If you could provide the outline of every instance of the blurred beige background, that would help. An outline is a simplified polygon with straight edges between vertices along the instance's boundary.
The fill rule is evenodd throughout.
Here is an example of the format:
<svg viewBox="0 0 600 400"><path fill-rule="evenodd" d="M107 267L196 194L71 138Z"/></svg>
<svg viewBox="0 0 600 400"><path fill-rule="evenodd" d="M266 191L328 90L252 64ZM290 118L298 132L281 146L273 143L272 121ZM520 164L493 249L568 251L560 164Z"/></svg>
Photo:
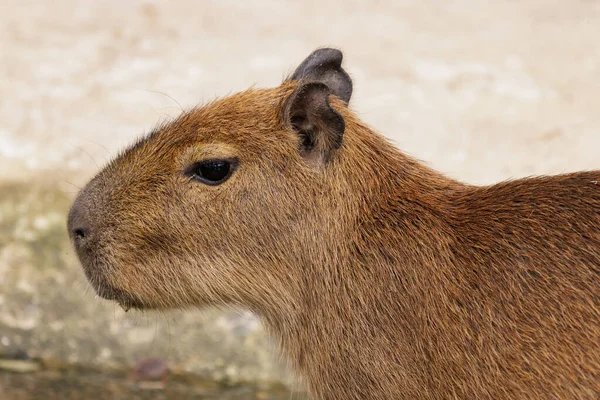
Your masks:
<svg viewBox="0 0 600 400"><path fill-rule="evenodd" d="M123 147L164 119L177 115L179 111L251 86L274 86L317 46L336 46L345 52L345 66L354 79L355 93L350 106L370 125L396 142L399 148L451 176L481 185L509 178L600 168L600 0L446 1L278 1L274 0L170 1L31 1L1 0L0 13L0 352L23 347L33 355L64 362L127 365L144 356L157 355L184 370L218 379L243 380L289 380L288 373L277 364L272 347L251 315L219 312L127 315L113 305L94 299L70 249L64 229L65 212L78 187Z"/></svg>

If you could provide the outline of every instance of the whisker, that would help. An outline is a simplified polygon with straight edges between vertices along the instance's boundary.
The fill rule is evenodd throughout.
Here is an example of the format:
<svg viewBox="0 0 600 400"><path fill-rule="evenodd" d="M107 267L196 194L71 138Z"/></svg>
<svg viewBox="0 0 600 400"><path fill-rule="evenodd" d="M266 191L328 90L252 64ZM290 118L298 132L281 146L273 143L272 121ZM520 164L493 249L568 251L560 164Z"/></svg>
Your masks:
<svg viewBox="0 0 600 400"><path fill-rule="evenodd" d="M178 105L181 112L185 112L185 111L182 105L174 98L166 93L160 91L147 89L137 89L139 90L160 94L170 99Z"/></svg>
<svg viewBox="0 0 600 400"><path fill-rule="evenodd" d="M83 188L67 180L62 179L64 180L63 181L73 186L79 190L83 190L81 189Z"/></svg>
<svg viewBox="0 0 600 400"><path fill-rule="evenodd" d="M86 138L82 139L85 140L91 143L100 147L105 150L109 157L109 158L112 157L110 152L105 146L101 144L96 142L89 139L84 139Z"/></svg>
<svg viewBox="0 0 600 400"><path fill-rule="evenodd" d="M82 148L78 146L71 144L71 146L81 151L90 157L95 164L98 169L100 169L100 168L98 164L95 159L91 156L91 154Z"/></svg>

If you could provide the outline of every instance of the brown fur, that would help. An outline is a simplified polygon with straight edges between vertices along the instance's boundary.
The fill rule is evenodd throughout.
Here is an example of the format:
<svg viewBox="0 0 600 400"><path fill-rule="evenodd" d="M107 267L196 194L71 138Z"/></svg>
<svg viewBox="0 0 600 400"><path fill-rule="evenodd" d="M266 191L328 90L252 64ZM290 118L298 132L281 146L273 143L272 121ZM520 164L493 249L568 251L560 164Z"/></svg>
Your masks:
<svg viewBox="0 0 600 400"><path fill-rule="evenodd" d="M300 137L282 122L281 113L299 82L288 80L278 88L246 91L193 110L159 128L118 157L86 186L73 206L93 229L93 243L87 251L79 251L84 270L97 292L126 306L146 309L217 305L241 306L256 313L280 343L283 355L306 381L316 399L591 399L600 397L600 185L600 171L516 180L485 187L470 186L450 179L404 155L357 118L341 100L331 95L330 102L346 123L342 145L326 163L309 162L298 150ZM189 164L208 157L239 157L239 169L221 186L206 186L180 174Z"/></svg>

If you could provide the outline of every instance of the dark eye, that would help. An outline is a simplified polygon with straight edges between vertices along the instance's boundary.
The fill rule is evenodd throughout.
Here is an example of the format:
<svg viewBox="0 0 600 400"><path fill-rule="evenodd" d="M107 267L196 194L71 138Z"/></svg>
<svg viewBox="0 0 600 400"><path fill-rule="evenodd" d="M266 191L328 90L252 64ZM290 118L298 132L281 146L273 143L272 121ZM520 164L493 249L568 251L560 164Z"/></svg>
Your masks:
<svg viewBox="0 0 600 400"><path fill-rule="evenodd" d="M196 163L186 169L186 175L187 175L203 183L210 185L217 185L222 183L230 177L237 163L233 160L221 159L215 160L208 160Z"/></svg>

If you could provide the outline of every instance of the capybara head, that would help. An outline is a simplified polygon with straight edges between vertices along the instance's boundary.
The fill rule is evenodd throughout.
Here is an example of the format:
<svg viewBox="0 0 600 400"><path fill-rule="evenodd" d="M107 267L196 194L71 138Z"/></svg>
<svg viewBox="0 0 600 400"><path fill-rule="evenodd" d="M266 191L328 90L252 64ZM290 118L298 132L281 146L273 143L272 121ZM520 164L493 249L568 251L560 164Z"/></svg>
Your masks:
<svg viewBox="0 0 600 400"><path fill-rule="evenodd" d="M307 262L314 263L327 256L327 251L320 252L343 219L340 195L350 196L341 177L344 166L341 161L347 121L350 114L346 108L352 92L352 82L341 66L342 53L333 49L319 49L313 53L277 88L245 91L184 113L173 121L159 126L117 157L86 185L73 204L68 221L68 229L87 277L99 296L119 302L125 308L164 308L203 305L239 304L258 310L278 296L286 296L303 289L293 270Z"/></svg>

